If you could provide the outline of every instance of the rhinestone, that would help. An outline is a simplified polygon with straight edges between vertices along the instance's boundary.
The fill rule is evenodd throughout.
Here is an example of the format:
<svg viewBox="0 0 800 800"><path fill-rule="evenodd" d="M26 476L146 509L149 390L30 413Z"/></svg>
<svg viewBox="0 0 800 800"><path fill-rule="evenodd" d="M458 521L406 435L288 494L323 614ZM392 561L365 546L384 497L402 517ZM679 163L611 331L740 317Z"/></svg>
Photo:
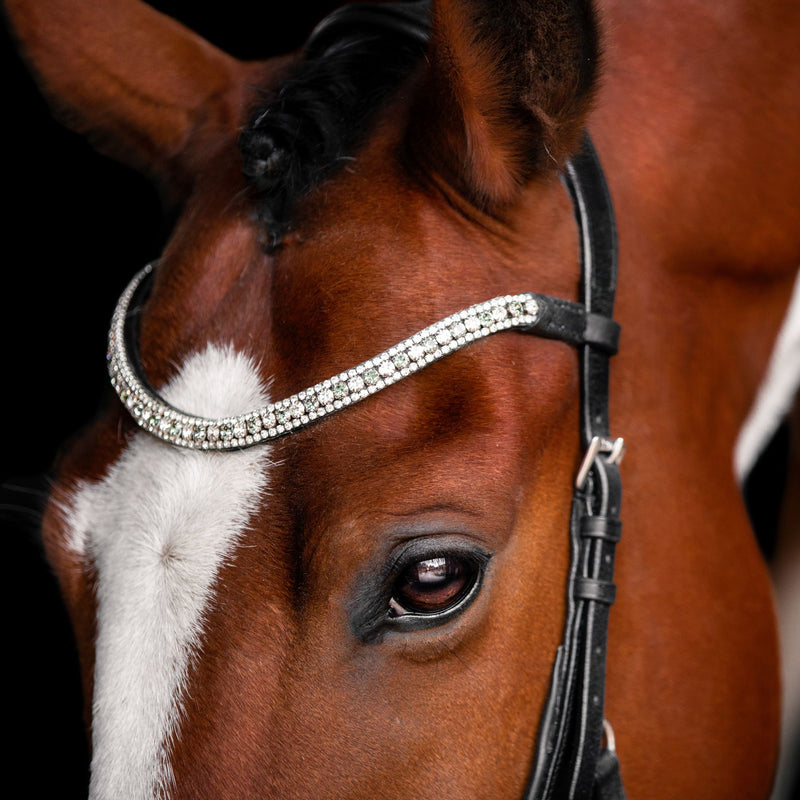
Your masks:
<svg viewBox="0 0 800 800"><path fill-rule="evenodd" d="M482 326L488 326L492 324L494 320L491 312L485 310L478 313L478 318Z"/></svg>
<svg viewBox="0 0 800 800"><path fill-rule="evenodd" d="M369 368L364 374L364 382L369 386L373 386L377 384L379 380L379 374L377 370L373 368Z"/></svg>
<svg viewBox="0 0 800 800"><path fill-rule="evenodd" d="M409 358L406 353L401 351L396 354L392 359L393 364L397 369L401 370L407 367L409 363Z"/></svg>
<svg viewBox="0 0 800 800"><path fill-rule="evenodd" d="M319 402L323 405L327 406L333 402L335 398L334 391L330 388L322 388L318 393Z"/></svg>
<svg viewBox="0 0 800 800"><path fill-rule="evenodd" d="M303 405L306 413L309 414L315 412L319 406L320 402L317 396L313 394L307 396L303 401Z"/></svg>
<svg viewBox="0 0 800 800"><path fill-rule="evenodd" d="M507 312L505 308L501 306L494 306L491 313L494 321L499 322L507 318Z"/></svg>
<svg viewBox="0 0 800 800"><path fill-rule="evenodd" d="M194 442L201 442L205 440L206 436L206 430L201 426L196 426L194 430L193 436Z"/></svg>
<svg viewBox="0 0 800 800"><path fill-rule="evenodd" d="M247 430L251 435L255 435L261 430L263 425L260 416L255 415L248 418L247 423Z"/></svg>
<svg viewBox="0 0 800 800"><path fill-rule="evenodd" d="M531 316L535 321L538 317L539 313L539 306L538 302L534 299L529 299L525 304L525 309L527 314Z"/></svg>
<svg viewBox="0 0 800 800"><path fill-rule="evenodd" d="M302 402L296 400L292 402L289 410L290 416L294 419L298 419L302 417L305 413L305 408Z"/></svg>
<svg viewBox="0 0 800 800"><path fill-rule="evenodd" d="M415 344L410 347L408 352L408 356L414 361L418 361L425 357L425 350L423 346L418 344Z"/></svg>
<svg viewBox="0 0 800 800"><path fill-rule="evenodd" d="M481 325L479 320L477 316L469 316L465 321L465 326L467 330L474 333L480 329Z"/></svg>
<svg viewBox="0 0 800 800"><path fill-rule="evenodd" d="M445 345L450 341L452 337L450 331L446 328L437 332L436 337L437 342L441 345Z"/></svg>
<svg viewBox="0 0 800 800"><path fill-rule="evenodd" d="M233 423L228 422L221 425L220 428L220 438L226 442L233 438L234 432L234 428Z"/></svg>
<svg viewBox="0 0 800 800"><path fill-rule="evenodd" d="M215 425L210 425L207 429L206 435L209 442L215 442L219 441L221 432L219 426Z"/></svg>
<svg viewBox="0 0 800 800"><path fill-rule="evenodd" d="M333 394L335 399L341 400L348 395L348 387L344 382L340 381L335 383L333 387Z"/></svg>
<svg viewBox="0 0 800 800"><path fill-rule="evenodd" d="M244 419L238 418L233 424L233 436L236 438L244 438L247 432L246 425Z"/></svg>
<svg viewBox="0 0 800 800"><path fill-rule="evenodd" d="M395 367L394 363L390 360L385 360L380 363L378 370L379 374L384 377L390 377L395 371Z"/></svg>
<svg viewBox="0 0 800 800"><path fill-rule="evenodd" d="M518 317L523 315L524 308L521 302L514 300L516 301L511 301L508 305L508 310L512 317Z"/></svg>
<svg viewBox="0 0 800 800"><path fill-rule="evenodd" d="M194 430L194 426L190 424L185 426L182 431L182 438L187 441L193 439Z"/></svg>
<svg viewBox="0 0 800 800"><path fill-rule="evenodd" d="M179 437L182 433L182 427L181 423L176 420L175 419L169 429L170 435L174 437Z"/></svg>
<svg viewBox="0 0 800 800"><path fill-rule="evenodd" d="M462 321L456 321L449 329L451 334L453 338L459 338L464 335L466 331L466 327Z"/></svg>
<svg viewBox="0 0 800 800"><path fill-rule="evenodd" d="M426 353L431 354L435 353L438 348L438 346L435 338L431 336L425 339L422 344L424 348Z"/></svg>
<svg viewBox="0 0 800 800"><path fill-rule="evenodd" d="M276 415L273 411L269 411L262 419L264 427L269 428L274 428L277 423Z"/></svg>
<svg viewBox="0 0 800 800"><path fill-rule="evenodd" d="M364 381L362 377L357 375L350 379L348 383L348 387L351 392L355 393L359 392L364 389Z"/></svg>

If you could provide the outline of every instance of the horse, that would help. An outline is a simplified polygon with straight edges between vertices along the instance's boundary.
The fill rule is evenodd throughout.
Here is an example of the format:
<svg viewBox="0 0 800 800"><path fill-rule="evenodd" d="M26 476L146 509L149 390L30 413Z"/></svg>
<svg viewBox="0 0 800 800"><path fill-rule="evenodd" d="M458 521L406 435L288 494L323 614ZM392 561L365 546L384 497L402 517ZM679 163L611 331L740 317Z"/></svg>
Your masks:
<svg viewBox="0 0 800 800"><path fill-rule="evenodd" d="M778 646L768 577L732 470L732 450L770 356L800 261L797 68L793 55L800 13L792 4L435 0L426 4L359 4L316 29L308 44L264 61L235 59L175 21L134 0L5 0L8 20L39 84L58 115L105 153L154 180L174 218L166 247L124 292L112 324L109 364L114 389L99 414L60 453L41 528L44 545L69 614L81 665L85 720L91 734L91 797L592 797L600 767L612 764L616 797L766 798L772 782L779 727ZM591 668L599 647L599 681L576 684L593 690L577 700L558 692L576 601L598 614L598 631L614 598L610 578L578 576L573 541L589 538L601 570L612 563L620 531L612 515L589 508L588 522L573 523L588 486L599 487L619 470L625 477L624 531L616 554L616 597L605 638L582 643ZM607 302L600 315L581 286L593 222L582 203L606 196L596 170L601 163L616 224L606 208L600 239L620 240L614 319L621 325L619 351L609 360L609 425L621 439L599 437L587 459L586 369L605 371L617 331ZM583 736L569 733L552 758L551 721L566 714L558 701L592 720Z"/></svg>

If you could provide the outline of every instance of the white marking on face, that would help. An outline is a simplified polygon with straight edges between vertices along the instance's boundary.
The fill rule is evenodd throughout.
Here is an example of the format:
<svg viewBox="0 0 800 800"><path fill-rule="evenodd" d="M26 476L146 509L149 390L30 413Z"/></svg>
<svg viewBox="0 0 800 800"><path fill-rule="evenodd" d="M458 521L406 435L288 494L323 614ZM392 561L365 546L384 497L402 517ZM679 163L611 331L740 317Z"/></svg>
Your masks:
<svg viewBox="0 0 800 800"><path fill-rule="evenodd" d="M167 797L173 780L168 759L171 741L177 733L189 667L199 657L206 611L221 566L229 561L267 487L269 448L264 445L233 453L196 452L172 447L143 432L135 433L127 449L101 482L79 487L68 511L71 544L76 553L93 563L97 574L98 613L92 730L93 752L90 800L147 800ZM252 361L231 350L211 346L189 359L178 377L159 393L172 404L209 418L231 415L269 403Z"/></svg>

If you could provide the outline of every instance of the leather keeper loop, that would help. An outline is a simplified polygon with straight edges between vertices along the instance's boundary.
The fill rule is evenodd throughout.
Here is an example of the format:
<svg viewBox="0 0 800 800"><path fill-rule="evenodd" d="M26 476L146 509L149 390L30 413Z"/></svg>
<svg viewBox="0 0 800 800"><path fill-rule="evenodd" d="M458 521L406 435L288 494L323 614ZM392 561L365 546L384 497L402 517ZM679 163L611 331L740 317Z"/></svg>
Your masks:
<svg viewBox="0 0 800 800"><path fill-rule="evenodd" d="M600 539L615 543L620 541L621 535L621 521L616 519L603 516L585 516L581 518L580 529L580 537L585 538Z"/></svg>
<svg viewBox="0 0 800 800"><path fill-rule="evenodd" d="M620 330L619 324L611 318L599 314L587 313L584 335L585 343L610 354L615 354L618 349Z"/></svg>
<svg viewBox="0 0 800 800"><path fill-rule="evenodd" d="M616 585L612 582L583 577L575 579L573 585L573 596L578 599L598 602L609 606L614 604L616 597Z"/></svg>

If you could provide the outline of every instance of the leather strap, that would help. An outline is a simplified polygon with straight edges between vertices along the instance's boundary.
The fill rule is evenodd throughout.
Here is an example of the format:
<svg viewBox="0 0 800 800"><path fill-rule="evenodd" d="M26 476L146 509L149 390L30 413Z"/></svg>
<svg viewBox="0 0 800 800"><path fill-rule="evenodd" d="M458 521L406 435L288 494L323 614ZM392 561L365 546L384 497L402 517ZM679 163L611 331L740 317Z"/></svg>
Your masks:
<svg viewBox="0 0 800 800"><path fill-rule="evenodd" d="M593 460L587 481L575 492L570 528L571 558L564 637L555 659L550 691L540 724L536 756L525 800L592 800L595 796L608 800L624 800L617 758L602 747L608 614L617 594L613 583L614 551L621 532L620 522L621 484L617 463L612 462L608 454L601 451ZM565 180L572 198L581 237L582 263L582 299L586 316L598 330L619 332L611 319L616 286L617 241L612 203L596 153L587 135L579 154L568 163ZM598 342L587 336L581 348L581 441L587 450L596 436L605 441L609 435L608 407L609 357L613 352L608 333Z"/></svg>
<svg viewBox="0 0 800 800"><path fill-rule="evenodd" d="M535 295L540 305L540 316L536 323L523 329L541 337L556 339L575 346L589 345L608 354L617 353L620 331L620 327L614 320L588 311L584 305L546 295Z"/></svg>
<svg viewBox="0 0 800 800"><path fill-rule="evenodd" d="M601 754L597 764L595 789L592 800L625 800L625 794L621 779L619 762L615 752L606 748Z"/></svg>

